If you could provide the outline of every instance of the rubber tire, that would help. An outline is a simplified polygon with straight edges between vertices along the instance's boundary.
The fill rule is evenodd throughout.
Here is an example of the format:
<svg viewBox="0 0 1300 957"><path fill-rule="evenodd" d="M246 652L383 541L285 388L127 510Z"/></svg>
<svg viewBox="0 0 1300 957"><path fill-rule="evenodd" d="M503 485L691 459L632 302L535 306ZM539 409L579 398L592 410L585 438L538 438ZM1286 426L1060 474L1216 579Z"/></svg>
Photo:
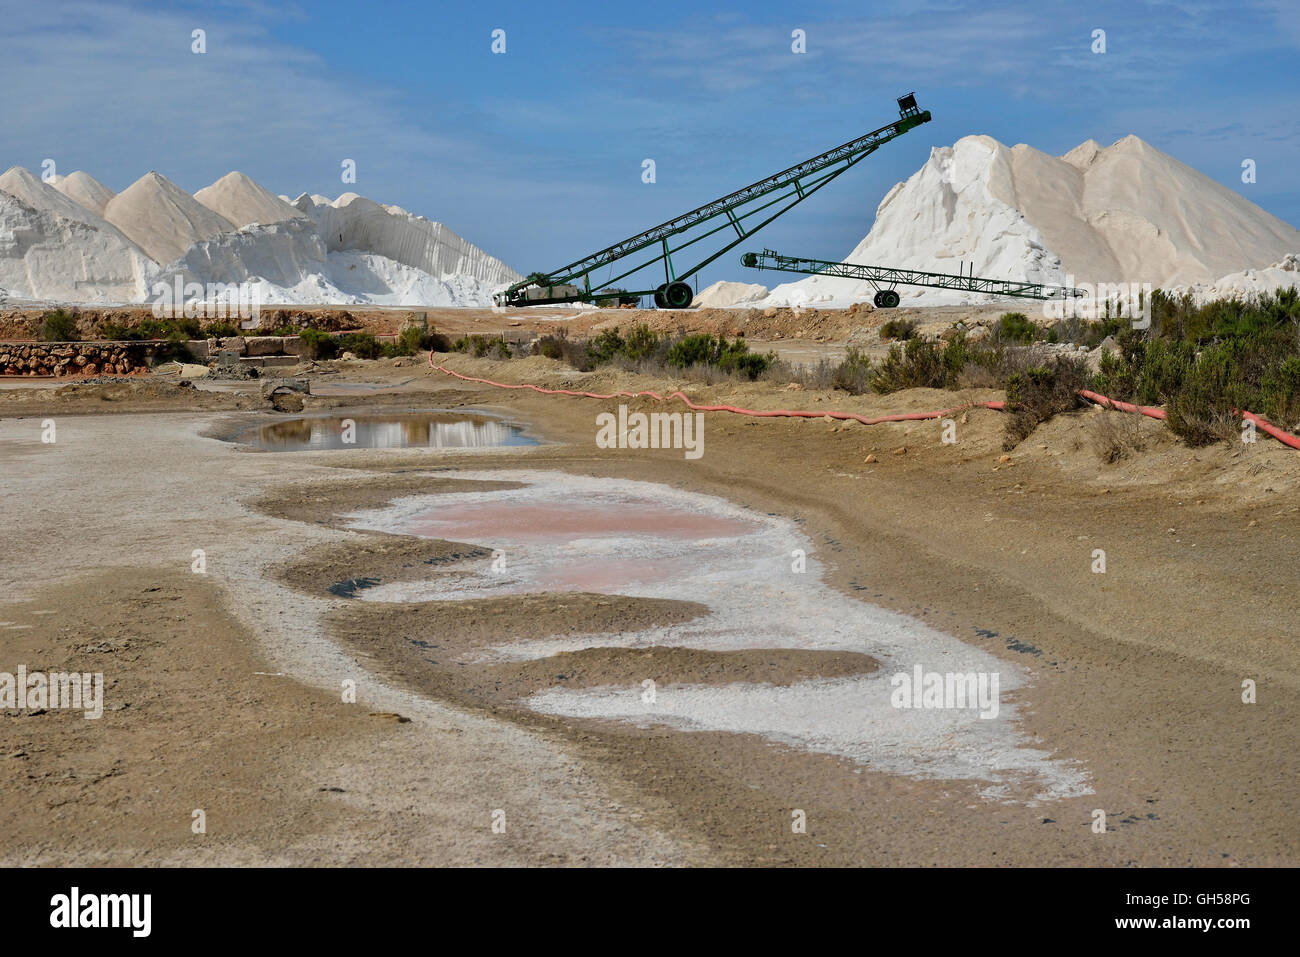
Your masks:
<svg viewBox="0 0 1300 957"><path fill-rule="evenodd" d="M882 308L882 298L883 290L877 290L873 298L873 305L877 308Z"/></svg>
<svg viewBox="0 0 1300 957"><path fill-rule="evenodd" d="M894 290L890 289L881 291L881 308L891 309L898 307L900 303L900 295Z"/></svg>
<svg viewBox="0 0 1300 957"><path fill-rule="evenodd" d="M684 282L674 282L668 285L663 293L663 298L669 309L687 309L694 297L694 293L690 285Z"/></svg>
<svg viewBox="0 0 1300 957"><path fill-rule="evenodd" d="M661 284L655 292L653 297L656 308L661 309L667 308L666 307L664 292L667 287L667 284Z"/></svg>

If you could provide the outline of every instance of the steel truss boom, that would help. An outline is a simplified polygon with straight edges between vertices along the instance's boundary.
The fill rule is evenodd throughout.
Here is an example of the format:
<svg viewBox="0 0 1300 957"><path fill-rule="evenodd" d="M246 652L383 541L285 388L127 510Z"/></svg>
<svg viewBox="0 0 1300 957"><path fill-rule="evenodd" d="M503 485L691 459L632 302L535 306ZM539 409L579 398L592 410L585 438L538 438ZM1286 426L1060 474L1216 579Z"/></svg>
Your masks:
<svg viewBox="0 0 1300 957"><path fill-rule="evenodd" d="M742 265L752 268L855 279L892 286L898 284L986 293L991 295L1046 300L1084 295L1081 290L1057 285L994 279L961 274L949 274L785 256L767 249L760 253L745 253L741 258Z"/></svg>
<svg viewBox="0 0 1300 957"><path fill-rule="evenodd" d="M658 289L627 291L626 295L657 294L673 286L689 290L684 281L790 209L794 207L886 143L931 119L930 112L917 109L914 93L898 99L900 118L896 121L576 261L543 274L536 273L504 290L496 299L503 306L592 300L607 297L591 289L592 272L619 262L643 250L653 250L649 258L600 283L609 286L662 260L666 282ZM689 268L678 268L672 256L708 238L731 230L736 236ZM758 223L745 223L749 218L762 215ZM669 305L678 305L667 295ZM578 289L556 289L574 286Z"/></svg>

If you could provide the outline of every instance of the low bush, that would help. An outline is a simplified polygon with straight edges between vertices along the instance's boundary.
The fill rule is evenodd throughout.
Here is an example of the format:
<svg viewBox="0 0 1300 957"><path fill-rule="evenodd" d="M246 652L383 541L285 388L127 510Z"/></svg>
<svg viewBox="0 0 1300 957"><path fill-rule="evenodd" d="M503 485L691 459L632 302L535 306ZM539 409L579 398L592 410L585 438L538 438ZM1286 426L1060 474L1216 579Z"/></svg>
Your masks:
<svg viewBox="0 0 1300 957"><path fill-rule="evenodd" d="M849 347L845 357L838 365L834 366L830 379L830 384L833 388L842 390L854 395L859 395L867 392L871 389L872 361L865 353L855 347Z"/></svg>
<svg viewBox="0 0 1300 957"><path fill-rule="evenodd" d="M1013 312L1004 314L993 324L992 333L994 339L1001 342L1031 343L1040 337L1041 331L1039 327L1023 313Z"/></svg>
<svg viewBox="0 0 1300 957"><path fill-rule="evenodd" d="M685 336L672 344L667 351L666 360L668 365L680 369L695 367L711 367L727 374L742 375L751 380L756 379L765 372L775 360L775 354L762 355L750 352L742 337L729 342L725 336L717 337L704 333Z"/></svg>
<svg viewBox="0 0 1300 957"><path fill-rule="evenodd" d="M488 357L500 359L510 359L513 354L503 337L490 338L479 334L462 337L452 344L452 350L467 353L479 358Z"/></svg>
<svg viewBox="0 0 1300 957"><path fill-rule="evenodd" d="M879 334L882 340L893 340L904 341L914 339L917 334L917 327L915 322L909 319L895 318L887 321L880 327Z"/></svg>
<svg viewBox="0 0 1300 957"><path fill-rule="evenodd" d="M1148 446L1147 424L1153 421L1143 416L1115 411L1110 411L1095 416L1089 428L1089 436L1096 454L1103 463L1114 464L1146 450Z"/></svg>
<svg viewBox="0 0 1300 957"><path fill-rule="evenodd" d="M322 361L334 358L340 353L338 340L331 334L312 328L303 328L300 333L304 356L308 359Z"/></svg>
<svg viewBox="0 0 1300 957"><path fill-rule="evenodd" d="M44 313L37 328L37 335L40 340L46 342L71 342L80 340L79 318L76 313L61 308Z"/></svg>
<svg viewBox="0 0 1300 957"><path fill-rule="evenodd" d="M1085 402L1079 395L1079 390L1087 387L1088 375L1085 363L1081 360L1056 357L1048 365L1028 367L1009 376L1006 384L1008 418L1005 427L1004 450L1009 451L1030 435L1039 424L1057 414L1072 410Z"/></svg>

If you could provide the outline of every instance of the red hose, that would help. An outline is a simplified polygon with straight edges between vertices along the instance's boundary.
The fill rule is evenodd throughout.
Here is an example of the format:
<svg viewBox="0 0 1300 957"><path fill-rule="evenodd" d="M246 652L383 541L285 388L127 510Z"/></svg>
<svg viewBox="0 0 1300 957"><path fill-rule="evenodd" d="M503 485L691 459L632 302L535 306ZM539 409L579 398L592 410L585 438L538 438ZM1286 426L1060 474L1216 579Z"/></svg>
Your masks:
<svg viewBox="0 0 1300 957"><path fill-rule="evenodd" d="M781 410L755 410L726 405L701 405L695 403L678 390L665 397L648 390L634 393L622 391L606 394L558 389L545 389L532 384L510 384L465 375L434 363L432 349L428 355L431 368L462 380L513 390L525 389L548 395L563 395L601 399L650 397L658 401L680 399L688 408L698 411L721 411L756 417L831 418L841 420L851 420L868 425L890 422L935 419L971 408L1005 409L1005 403L996 401L970 403L938 411L887 415L871 418L848 412ZM1089 390L1079 390L1080 395L1103 406L1163 420L1167 417L1164 410L1153 407L1139 406L1113 399ZM1300 438L1279 428L1251 412L1243 411L1241 415L1271 436L1293 448L1300 449Z"/></svg>
<svg viewBox="0 0 1300 957"><path fill-rule="evenodd" d="M1160 408L1138 406L1112 399L1088 390L1080 390L1081 395L1105 407L1113 407L1125 412L1137 412L1150 417L1163 420L1167 418L1166 412ZM1240 413L1244 420L1252 421L1259 429L1292 448L1300 449L1300 437L1285 431L1252 412L1242 410Z"/></svg>

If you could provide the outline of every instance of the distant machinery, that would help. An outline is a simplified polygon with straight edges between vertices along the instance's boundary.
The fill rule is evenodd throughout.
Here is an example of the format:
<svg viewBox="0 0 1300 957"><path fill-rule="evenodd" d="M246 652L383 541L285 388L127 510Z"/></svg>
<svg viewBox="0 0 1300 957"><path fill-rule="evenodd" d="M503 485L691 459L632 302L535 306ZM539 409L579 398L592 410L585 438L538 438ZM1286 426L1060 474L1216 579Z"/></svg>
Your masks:
<svg viewBox="0 0 1300 957"><path fill-rule="evenodd" d="M914 92L898 98L899 120L767 178L569 264L545 273L533 273L495 296L498 306L521 306L609 299L612 285L662 260L666 282L653 289L621 291L624 297L652 295L657 306L676 309L688 307L695 294L686 280L885 144L931 119L931 113L918 109ZM720 233L729 241L690 268L680 269L672 256ZM651 255L620 274L597 282L603 289L592 289L592 273L643 250L651 250ZM746 219L764 213L762 220L747 226Z"/></svg>
<svg viewBox="0 0 1300 957"><path fill-rule="evenodd" d="M1056 285L994 279L962 274L950 274L784 256L769 249L759 253L744 253L740 262L746 267L822 276L831 276L872 282L878 288L872 302L879 308L893 308L899 306L900 298L893 286L898 284L986 293L991 295L1044 300L1082 296L1082 290Z"/></svg>

